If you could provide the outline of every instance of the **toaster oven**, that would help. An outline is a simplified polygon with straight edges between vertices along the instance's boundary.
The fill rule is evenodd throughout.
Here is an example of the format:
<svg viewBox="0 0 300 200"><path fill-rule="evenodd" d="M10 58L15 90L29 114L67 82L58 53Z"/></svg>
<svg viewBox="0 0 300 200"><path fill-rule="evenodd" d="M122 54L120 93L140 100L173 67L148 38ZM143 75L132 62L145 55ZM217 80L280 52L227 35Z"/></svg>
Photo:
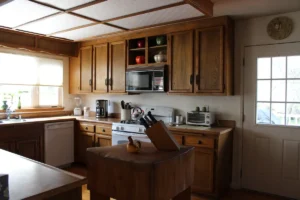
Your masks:
<svg viewBox="0 0 300 200"><path fill-rule="evenodd" d="M197 112L193 111L195 112L187 112L186 123L187 124L192 125L207 126L211 126L215 121L215 117L213 113L209 112Z"/></svg>

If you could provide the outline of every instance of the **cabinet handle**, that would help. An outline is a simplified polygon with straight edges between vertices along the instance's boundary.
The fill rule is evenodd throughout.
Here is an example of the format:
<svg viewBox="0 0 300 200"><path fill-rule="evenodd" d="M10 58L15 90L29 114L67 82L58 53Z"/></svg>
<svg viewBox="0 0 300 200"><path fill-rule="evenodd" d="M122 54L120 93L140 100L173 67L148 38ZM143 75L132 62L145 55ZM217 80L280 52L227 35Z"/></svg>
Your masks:
<svg viewBox="0 0 300 200"><path fill-rule="evenodd" d="M105 132L105 129L103 129L103 132Z"/></svg>
<svg viewBox="0 0 300 200"><path fill-rule="evenodd" d="M199 139L198 144L202 144L202 140L201 142Z"/></svg>
<svg viewBox="0 0 300 200"><path fill-rule="evenodd" d="M92 80L90 79L89 81L89 85L92 85Z"/></svg>
<svg viewBox="0 0 300 200"><path fill-rule="evenodd" d="M85 130L88 130L88 127L85 127Z"/></svg>
<svg viewBox="0 0 300 200"><path fill-rule="evenodd" d="M190 75L190 84L192 85L194 81L194 76L192 75L194 74Z"/></svg>
<svg viewBox="0 0 300 200"><path fill-rule="evenodd" d="M200 77L199 73L196 77L196 84L199 85L200 81Z"/></svg>
<svg viewBox="0 0 300 200"><path fill-rule="evenodd" d="M106 77L105 82L106 87L108 84L108 79Z"/></svg>
<svg viewBox="0 0 300 200"><path fill-rule="evenodd" d="M112 85L112 79L110 78L108 83L111 87Z"/></svg>

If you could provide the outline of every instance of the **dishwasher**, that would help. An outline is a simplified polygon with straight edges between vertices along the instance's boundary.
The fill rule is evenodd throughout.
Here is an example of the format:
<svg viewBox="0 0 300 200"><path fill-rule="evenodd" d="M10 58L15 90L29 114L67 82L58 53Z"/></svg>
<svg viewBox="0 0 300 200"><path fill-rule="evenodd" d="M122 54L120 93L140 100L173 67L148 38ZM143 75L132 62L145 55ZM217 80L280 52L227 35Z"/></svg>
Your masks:
<svg viewBox="0 0 300 200"><path fill-rule="evenodd" d="M74 162L74 122L72 121L66 121L68 122L46 123L45 126L44 137L45 145L44 143L45 153L45 163L56 167L64 167Z"/></svg>

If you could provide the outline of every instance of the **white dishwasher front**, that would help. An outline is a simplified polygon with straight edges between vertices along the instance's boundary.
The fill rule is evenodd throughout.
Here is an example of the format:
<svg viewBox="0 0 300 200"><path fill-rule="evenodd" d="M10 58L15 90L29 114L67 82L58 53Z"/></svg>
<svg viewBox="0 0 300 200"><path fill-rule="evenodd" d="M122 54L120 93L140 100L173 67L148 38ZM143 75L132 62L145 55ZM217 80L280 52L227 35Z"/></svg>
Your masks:
<svg viewBox="0 0 300 200"><path fill-rule="evenodd" d="M66 165L70 164L74 162L74 122L72 121L66 121L68 122L46 123L45 126L44 139L45 143L44 148L45 146L45 163L56 167L62 167Z"/></svg>

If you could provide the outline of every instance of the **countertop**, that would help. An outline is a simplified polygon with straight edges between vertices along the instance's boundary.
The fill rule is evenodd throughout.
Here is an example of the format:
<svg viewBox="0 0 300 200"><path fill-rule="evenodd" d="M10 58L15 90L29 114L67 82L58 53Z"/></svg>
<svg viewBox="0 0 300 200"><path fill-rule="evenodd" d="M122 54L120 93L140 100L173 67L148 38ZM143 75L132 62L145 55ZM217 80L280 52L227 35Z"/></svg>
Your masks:
<svg viewBox="0 0 300 200"><path fill-rule="evenodd" d="M111 124L115 122L120 122L120 118L100 118L98 119L94 117L74 116L56 116L58 117L53 117L33 118L28 118L24 119L25 121L16 122L4 123L0 123L0 127L2 126L6 126L20 124L24 124L41 122L45 122L50 123L62 121L76 120L84 122L98 123L102 123ZM218 135L232 131L232 128L212 127L205 127L189 125L171 126L167 125L167 126L170 131L186 133L197 134L209 134Z"/></svg>
<svg viewBox="0 0 300 200"><path fill-rule="evenodd" d="M0 161L1 159L0 172L3 174L9 174L9 199L47 199L61 193L77 188L81 188L81 186L87 183L87 178L70 173L48 165L28 159L19 155L8 152L9 151L0 150Z"/></svg>

